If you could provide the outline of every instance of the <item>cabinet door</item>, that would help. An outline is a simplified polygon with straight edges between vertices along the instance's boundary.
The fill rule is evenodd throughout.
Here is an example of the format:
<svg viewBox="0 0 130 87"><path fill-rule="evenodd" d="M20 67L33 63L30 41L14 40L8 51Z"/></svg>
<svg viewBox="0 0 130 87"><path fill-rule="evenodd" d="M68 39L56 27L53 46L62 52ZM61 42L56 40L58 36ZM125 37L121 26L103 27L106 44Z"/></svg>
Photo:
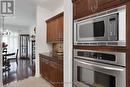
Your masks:
<svg viewBox="0 0 130 87"><path fill-rule="evenodd" d="M74 0L73 3L73 9L74 13L73 11L74 15L73 14L74 18L75 19L76 19L87 16L88 15L91 13L89 9L89 7L88 0Z"/></svg>
<svg viewBox="0 0 130 87"><path fill-rule="evenodd" d="M55 18L52 20L48 22L47 23L47 42L52 43L56 43L63 42L63 16L57 16L59 17Z"/></svg>
<svg viewBox="0 0 130 87"><path fill-rule="evenodd" d="M74 17L74 19L76 19L91 15L95 13L110 9L111 9L120 5L127 2L128 1L130 0L72 0L73 2L73 9L74 13L73 11Z"/></svg>
<svg viewBox="0 0 130 87"><path fill-rule="evenodd" d="M63 87L63 67L59 66L58 71L59 72L58 75L59 77L58 78L59 84L57 84L57 87Z"/></svg>
<svg viewBox="0 0 130 87"><path fill-rule="evenodd" d="M45 68L46 65L44 59L42 61L42 73L43 77L46 77L46 73L45 75L46 71L46 66Z"/></svg>
<svg viewBox="0 0 130 87"><path fill-rule="evenodd" d="M98 5L99 9L99 11L110 9L117 6L117 5L121 4L121 0L98 0L99 7Z"/></svg>
<svg viewBox="0 0 130 87"><path fill-rule="evenodd" d="M53 29L54 23L53 21L49 21L47 24L47 42L52 42L53 40L53 31L54 27Z"/></svg>
<svg viewBox="0 0 130 87"><path fill-rule="evenodd" d="M49 60L45 59L43 59L44 63L43 61L43 74L45 79L48 80L49 80L49 72L50 74L49 69Z"/></svg>
<svg viewBox="0 0 130 87"><path fill-rule="evenodd" d="M63 81L63 74L61 73L63 73L60 68L60 65L56 63L51 61L50 64L50 71L51 69L50 76L50 81L54 86L55 87L63 87L63 83L62 85Z"/></svg>
<svg viewBox="0 0 130 87"><path fill-rule="evenodd" d="M52 19L53 25L53 31L52 29L53 35L53 43L56 43L58 34L58 19L57 18L53 20Z"/></svg>
<svg viewBox="0 0 130 87"><path fill-rule="evenodd" d="M50 76L50 81L54 86L56 84L57 74L57 64L51 61L50 64L50 71L51 69Z"/></svg>
<svg viewBox="0 0 130 87"><path fill-rule="evenodd" d="M41 57L40 59L40 73L43 78L43 61Z"/></svg>
<svg viewBox="0 0 130 87"><path fill-rule="evenodd" d="M63 16L59 16L61 17L58 17L56 21L57 21L56 34L56 41L59 42L63 42Z"/></svg>

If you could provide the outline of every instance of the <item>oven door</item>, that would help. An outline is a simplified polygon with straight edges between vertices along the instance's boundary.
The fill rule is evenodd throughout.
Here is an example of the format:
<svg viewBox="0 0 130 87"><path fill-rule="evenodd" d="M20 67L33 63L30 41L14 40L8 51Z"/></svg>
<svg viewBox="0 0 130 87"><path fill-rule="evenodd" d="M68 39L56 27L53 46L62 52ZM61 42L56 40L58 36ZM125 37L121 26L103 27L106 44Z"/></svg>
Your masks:
<svg viewBox="0 0 130 87"><path fill-rule="evenodd" d="M88 61L79 59L74 59L74 85L77 87L126 87L125 71L125 68L112 65L103 64L99 63L93 62Z"/></svg>

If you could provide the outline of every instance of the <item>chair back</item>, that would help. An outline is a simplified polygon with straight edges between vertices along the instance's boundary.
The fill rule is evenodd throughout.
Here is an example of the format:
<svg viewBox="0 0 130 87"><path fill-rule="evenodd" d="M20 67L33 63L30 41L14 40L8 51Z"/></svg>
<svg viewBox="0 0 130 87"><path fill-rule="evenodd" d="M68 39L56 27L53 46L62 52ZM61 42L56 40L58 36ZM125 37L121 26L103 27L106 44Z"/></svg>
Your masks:
<svg viewBox="0 0 130 87"><path fill-rule="evenodd" d="M7 48L3 48L3 53L7 53Z"/></svg>
<svg viewBox="0 0 130 87"><path fill-rule="evenodd" d="M18 52L19 50L17 48L16 57L16 61L18 65Z"/></svg>

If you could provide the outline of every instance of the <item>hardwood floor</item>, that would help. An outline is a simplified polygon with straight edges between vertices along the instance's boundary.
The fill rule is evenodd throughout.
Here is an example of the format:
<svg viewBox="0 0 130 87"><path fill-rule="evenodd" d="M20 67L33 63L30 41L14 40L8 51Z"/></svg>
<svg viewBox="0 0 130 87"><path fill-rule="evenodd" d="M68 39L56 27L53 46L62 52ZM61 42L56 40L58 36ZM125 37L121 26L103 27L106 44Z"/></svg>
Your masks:
<svg viewBox="0 0 130 87"><path fill-rule="evenodd" d="M6 72L6 75L4 72L3 79L3 84L5 85L11 82L22 80L31 76L34 76L35 74L35 63L33 62L34 63L30 63L30 60L26 60L20 59L18 62L18 66L14 60L11 60L11 64L10 71L8 72Z"/></svg>

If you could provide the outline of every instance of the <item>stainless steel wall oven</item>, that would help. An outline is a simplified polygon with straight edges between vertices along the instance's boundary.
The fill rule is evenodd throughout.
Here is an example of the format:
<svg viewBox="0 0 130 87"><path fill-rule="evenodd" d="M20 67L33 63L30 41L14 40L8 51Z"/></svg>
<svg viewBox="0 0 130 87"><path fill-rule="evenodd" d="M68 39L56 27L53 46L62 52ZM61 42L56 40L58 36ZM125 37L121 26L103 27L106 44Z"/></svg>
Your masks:
<svg viewBox="0 0 130 87"><path fill-rule="evenodd" d="M115 52L104 52L96 51L80 50L75 50L74 53L74 83L74 87L126 87L126 76L125 72L126 70L125 65L126 67L125 62L126 61L125 56L126 56L125 53Z"/></svg>

